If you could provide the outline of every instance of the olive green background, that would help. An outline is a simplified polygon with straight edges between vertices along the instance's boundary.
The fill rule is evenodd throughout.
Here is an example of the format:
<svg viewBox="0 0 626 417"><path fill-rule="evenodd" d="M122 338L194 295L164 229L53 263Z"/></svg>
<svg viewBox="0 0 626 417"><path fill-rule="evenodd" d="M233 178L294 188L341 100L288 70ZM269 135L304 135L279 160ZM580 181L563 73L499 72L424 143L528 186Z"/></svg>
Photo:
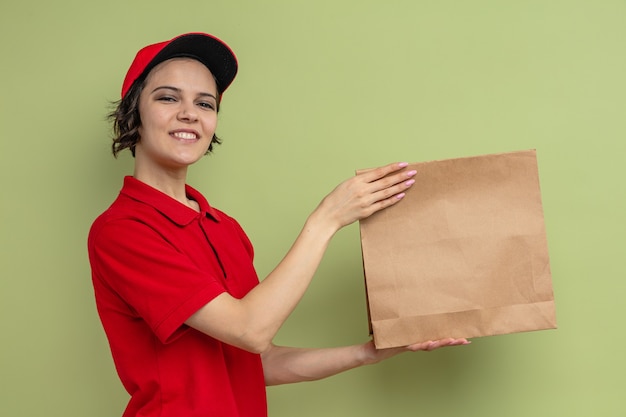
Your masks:
<svg viewBox="0 0 626 417"><path fill-rule="evenodd" d="M323 381L268 388L270 415L279 416L623 416L626 410L625 307L625 250L626 2L605 0L355 1L327 0L307 1L31 1L4 0L0 5L1 232L0 237L0 416L120 416L127 398L116 376L94 306L85 241L91 221L112 202L133 162L127 154L116 160L110 155L109 102L117 99L124 74L138 47L189 31L208 31L226 40L238 54L241 73L224 98L218 131L225 143L191 170L189 181L215 204L240 220L256 246L258 273L264 277L285 253L309 212L336 184L359 169L402 160L412 162L537 148L559 328L554 330L475 339L470 346L399 356L379 365L358 369ZM307 295L276 338L278 343L302 346L332 346L367 341L367 323L358 229L356 223L337 234Z"/></svg>

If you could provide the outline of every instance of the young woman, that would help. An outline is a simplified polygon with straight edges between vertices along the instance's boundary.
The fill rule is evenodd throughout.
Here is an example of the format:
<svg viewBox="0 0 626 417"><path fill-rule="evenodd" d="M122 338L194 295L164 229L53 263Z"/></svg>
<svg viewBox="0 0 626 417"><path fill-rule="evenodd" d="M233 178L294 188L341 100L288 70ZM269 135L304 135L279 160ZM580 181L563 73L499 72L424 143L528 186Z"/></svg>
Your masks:
<svg viewBox="0 0 626 417"><path fill-rule="evenodd" d="M190 33L141 49L129 69L122 87L122 98L114 114L114 155L127 147L135 158L134 175L126 177L118 198L94 223L89 234L88 245L96 302L120 379L131 396L124 416L266 416L265 386L323 378L362 365L375 363L404 351L430 350L445 346L470 343L464 339L429 341L398 349L376 350L372 342L346 347L322 349L301 349L273 345L272 339L303 296L333 235L342 227L398 203L414 182L415 171L405 171L405 163L394 163L346 180L325 197L306 221L296 241L279 265L260 283L253 266L253 247L237 221L210 205L202 194L186 184L187 168L208 153L219 140L215 134L221 97L237 73L237 60L227 45L209 34Z"/></svg>

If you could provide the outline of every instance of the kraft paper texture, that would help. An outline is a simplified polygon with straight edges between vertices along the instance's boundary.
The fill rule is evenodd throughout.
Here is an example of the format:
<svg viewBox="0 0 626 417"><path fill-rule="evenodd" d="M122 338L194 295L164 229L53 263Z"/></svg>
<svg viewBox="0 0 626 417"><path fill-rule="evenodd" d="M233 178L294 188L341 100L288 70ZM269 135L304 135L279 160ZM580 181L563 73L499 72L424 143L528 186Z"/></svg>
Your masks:
<svg viewBox="0 0 626 417"><path fill-rule="evenodd" d="M536 151L524 151L410 164L406 169L417 169L416 182L401 202L360 222L361 242L371 331L377 348L387 348L449 337L468 338L556 328L555 307L539 182Z"/></svg>

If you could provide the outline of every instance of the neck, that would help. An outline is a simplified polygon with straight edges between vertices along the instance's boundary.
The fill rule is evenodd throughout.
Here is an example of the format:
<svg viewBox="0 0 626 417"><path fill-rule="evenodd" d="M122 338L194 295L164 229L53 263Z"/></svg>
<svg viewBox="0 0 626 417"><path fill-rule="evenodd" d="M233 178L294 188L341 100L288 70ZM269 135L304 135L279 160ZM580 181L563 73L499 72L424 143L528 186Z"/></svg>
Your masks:
<svg viewBox="0 0 626 417"><path fill-rule="evenodd" d="M140 164L136 164L133 175L137 179L164 193L178 201L190 207L189 199L188 201L185 188L186 180L186 176L187 168L174 170L167 170L163 169L157 170L144 169Z"/></svg>

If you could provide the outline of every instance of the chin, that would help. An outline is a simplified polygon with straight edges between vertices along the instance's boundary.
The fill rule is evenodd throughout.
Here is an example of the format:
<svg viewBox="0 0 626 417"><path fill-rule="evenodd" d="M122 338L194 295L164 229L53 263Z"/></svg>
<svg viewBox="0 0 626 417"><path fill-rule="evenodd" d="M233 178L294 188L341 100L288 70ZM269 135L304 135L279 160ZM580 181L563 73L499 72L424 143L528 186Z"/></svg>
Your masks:
<svg viewBox="0 0 626 417"><path fill-rule="evenodd" d="M183 167L191 166L192 165L199 161L199 160L203 158L199 157L201 158L191 158L179 159L175 161L176 165Z"/></svg>

